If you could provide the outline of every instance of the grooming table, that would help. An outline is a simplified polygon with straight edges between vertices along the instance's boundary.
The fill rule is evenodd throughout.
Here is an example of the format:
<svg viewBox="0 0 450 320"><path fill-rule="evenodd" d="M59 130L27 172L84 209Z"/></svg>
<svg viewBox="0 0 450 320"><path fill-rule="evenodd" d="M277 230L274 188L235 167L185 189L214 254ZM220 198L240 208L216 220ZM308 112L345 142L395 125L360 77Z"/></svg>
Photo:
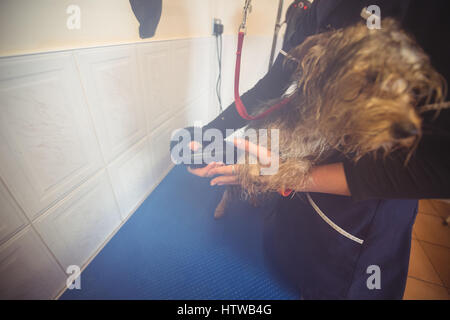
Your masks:
<svg viewBox="0 0 450 320"><path fill-rule="evenodd" d="M246 202L238 201L232 204L224 217L214 221L213 212L223 192L223 187L209 187L209 179L198 178L188 173L185 167L175 167L92 261L81 274L81 290L66 290L60 299L68 300L73 299L298 299L300 295L280 280L265 260L262 245L263 209L253 207Z"/></svg>

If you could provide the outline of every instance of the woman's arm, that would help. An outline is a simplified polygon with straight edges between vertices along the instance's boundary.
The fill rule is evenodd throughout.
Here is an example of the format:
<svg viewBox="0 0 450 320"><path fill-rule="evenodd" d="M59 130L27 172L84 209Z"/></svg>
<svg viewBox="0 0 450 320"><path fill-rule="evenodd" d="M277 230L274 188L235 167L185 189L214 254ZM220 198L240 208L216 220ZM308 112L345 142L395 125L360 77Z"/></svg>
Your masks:
<svg viewBox="0 0 450 320"><path fill-rule="evenodd" d="M342 163L335 163L314 167L311 171L309 178L305 186L298 187L294 186L288 186L298 192L314 192L334 194L350 196L350 193L344 171L344 167ZM219 175L211 180L211 185L233 185L238 184L238 179L234 172L234 165L227 165L213 163L209 165L209 167L203 171L201 176L208 177ZM236 147L249 153L259 158L264 163L269 163L271 158L270 153L264 146L257 145L243 139L237 138L234 141Z"/></svg>
<svg viewBox="0 0 450 320"><path fill-rule="evenodd" d="M347 182L346 175L345 175L343 163L335 163L333 164L323 165L315 167L311 170L310 178L304 190L297 190L299 191L314 192L350 196L351 194Z"/></svg>
<svg viewBox="0 0 450 320"><path fill-rule="evenodd" d="M254 87L242 95L241 98L249 114L251 114L256 111L262 102L281 97L288 85L292 73L287 67L283 65L284 57L283 55L279 54L275 62L267 74L261 79L257 83ZM235 130L243 127L248 124L249 121L242 118L238 113L234 102L224 110L224 111L208 124L203 127L203 131L210 128L219 129L224 137L226 137L226 129L231 129Z"/></svg>

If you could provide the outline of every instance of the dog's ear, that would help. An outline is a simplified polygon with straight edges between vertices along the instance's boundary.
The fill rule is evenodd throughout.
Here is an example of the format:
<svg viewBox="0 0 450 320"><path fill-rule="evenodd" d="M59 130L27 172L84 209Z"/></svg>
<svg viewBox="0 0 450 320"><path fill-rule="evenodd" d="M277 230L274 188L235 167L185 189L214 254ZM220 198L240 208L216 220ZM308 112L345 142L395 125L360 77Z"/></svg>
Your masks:
<svg viewBox="0 0 450 320"><path fill-rule="evenodd" d="M300 70L305 68L305 64L312 61L311 60L320 58L321 54L325 48L322 42L322 38L324 37L324 34L320 34L313 36L309 37L300 45L294 48L289 51L288 56L290 56L297 61L298 60L296 73L300 71ZM286 59L285 62L286 64L288 59Z"/></svg>

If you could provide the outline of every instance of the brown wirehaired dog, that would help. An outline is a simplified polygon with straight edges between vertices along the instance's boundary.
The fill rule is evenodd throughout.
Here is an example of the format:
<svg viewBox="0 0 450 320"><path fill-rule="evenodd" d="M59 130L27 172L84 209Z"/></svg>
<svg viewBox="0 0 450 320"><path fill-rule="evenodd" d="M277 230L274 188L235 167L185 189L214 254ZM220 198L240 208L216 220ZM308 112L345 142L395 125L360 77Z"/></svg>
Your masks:
<svg viewBox="0 0 450 320"><path fill-rule="evenodd" d="M382 29L370 30L362 23L347 28L311 36L300 45L289 52L290 58L299 62L291 80L296 90L291 93L293 100L286 106L262 119L250 122L249 128L279 129L279 144L280 162L278 172L272 175L260 175L261 163L236 165L236 172L243 195L251 198L258 195L283 189L301 190L308 180L311 168L327 159L336 150L355 161L372 152L374 156L381 151L385 155L401 147L409 151L405 164L413 152L422 134L421 123L421 112L426 109L418 107L434 102L433 109L440 109L446 93L445 81L432 67L428 57L412 38L403 31L396 22L386 18L382 23ZM230 187L225 193L215 212L215 217L220 217L224 212L234 187ZM272 101L259 109L258 113L277 102Z"/></svg>

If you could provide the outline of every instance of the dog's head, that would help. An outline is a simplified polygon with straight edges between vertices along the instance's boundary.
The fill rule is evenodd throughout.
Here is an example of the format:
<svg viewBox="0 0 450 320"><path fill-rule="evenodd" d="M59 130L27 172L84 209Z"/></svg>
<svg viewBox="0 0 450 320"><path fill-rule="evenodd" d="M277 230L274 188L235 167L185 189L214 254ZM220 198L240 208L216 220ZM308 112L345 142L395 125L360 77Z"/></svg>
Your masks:
<svg viewBox="0 0 450 320"><path fill-rule="evenodd" d="M445 81L432 67L428 57L412 38L399 28L396 22L390 19L382 20L382 29L369 30L364 23L342 29L310 37L302 44L288 53L299 62L293 77L298 89L293 102L303 121L310 123L311 127L325 136L330 146L353 155L357 159L368 153L382 149L388 153L398 147L412 148L420 139L422 132L419 106L430 101L440 102L445 94Z"/></svg>

